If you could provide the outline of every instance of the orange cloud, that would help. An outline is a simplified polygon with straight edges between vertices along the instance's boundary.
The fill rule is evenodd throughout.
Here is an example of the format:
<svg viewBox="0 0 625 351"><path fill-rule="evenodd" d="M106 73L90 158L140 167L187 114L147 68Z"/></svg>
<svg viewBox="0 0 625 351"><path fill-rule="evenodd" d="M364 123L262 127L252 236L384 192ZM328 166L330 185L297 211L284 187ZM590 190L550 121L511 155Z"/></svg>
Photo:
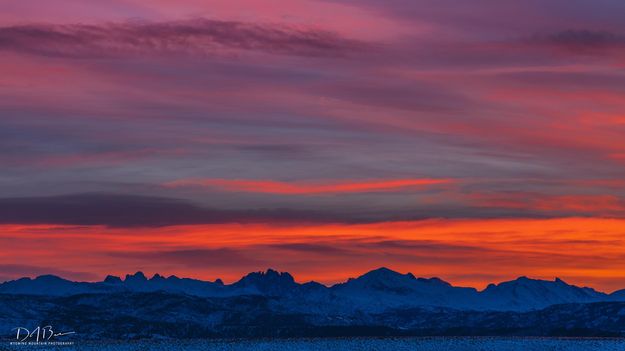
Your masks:
<svg viewBox="0 0 625 351"><path fill-rule="evenodd" d="M509 193L502 193L472 194L468 195L470 201L480 206L542 211L569 211L582 213L583 212L597 214L616 213L625 211L625 205L619 197L612 195L551 195L532 193L513 192ZM603 184L612 185L609 182Z"/></svg>
<svg viewBox="0 0 625 351"><path fill-rule="evenodd" d="M417 189L437 185L449 184L455 182L453 179L436 179L425 178L421 179L372 180L366 181L349 181L322 183L320 182L292 182L294 183L266 180L241 180L219 179L198 179L178 180L164 184L169 187L177 187L194 186L207 187L227 191L244 192L265 193L285 195L311 195L341 193L382 192L412 189Z"/></svg>
<svg viewBox="0 0 625 351"><path fill-rule="evenodd" d="M229 283L250 271L268 268L290 271L299 281L316 280L326 283L334 283L376 267L383 266L425 277L438 276L455 284L482 288L490 282L512 279L520 275L549 279L557 276L575 284L589 285L608 291L625 287L625 219L560 218L556 219L477 219L455 220L442 219L350 225L346 224L227 224L179 226L145 229L109 228L98 226L85 227L8 225L0 226L0 265L26 261L31 267L51 267L58 270L101 276L111 273L121 275L138 269L148 273L172 274L208 279L222 278Z"/></svg>
<svg viewBox="0 0 625 351"><path fill-rule="evenodd" d="M565 210L577 211L582 212L587 211L591 212L614 211L623 211L625 208L618 197L610 195L564 195L562 196L553 196L544 198L537 201L536 205L536 209L548 211Z"/></svg>
<svg viewBox="0 0 625 351"><path fill-rule="evenodd" d="M613 188L625 188L625 179L581 179L579 180L573 180L566 182L573 185L581 187L588 187L592 188L596 187Z"/></svg>

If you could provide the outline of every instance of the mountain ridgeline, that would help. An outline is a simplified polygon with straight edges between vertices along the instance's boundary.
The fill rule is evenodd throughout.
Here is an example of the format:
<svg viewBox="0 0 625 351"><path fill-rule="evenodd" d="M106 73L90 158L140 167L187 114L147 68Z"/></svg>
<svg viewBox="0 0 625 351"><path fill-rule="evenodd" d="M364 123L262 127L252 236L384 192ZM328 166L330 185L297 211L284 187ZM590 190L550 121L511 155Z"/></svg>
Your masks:
<svg viewBox="0 0 625 351"><path fill-rule="evenodd" d="M286 302L293 302L293 308L338 309L350 308L355 310L382 311L391 308L422 307L443 307L461 310L526 311L541 309L555 304L625 301L625 289L609 294L603 293L590 288L570 285L557 278L553 281L531 279L526 277L520 277L515 280L490 285L481 292L473 288L456 287L438 278L417 278L412 273L402 274L383 267L360 276L329 287L315 282L297 283L291 274L270 269L265 272L252 272L233 284L227 285L218 279L212 282L173 276L166 277L156 274L149 279L141 272L121 278L109 275L101 282L75 282L51 275L43 275L34 279L22 278L0 284L0 294L58 296L130 292L162 292L203 297L227 297L253 295L280 298Z"/></svg>
<svg viewBox="0 0 625 351"><path fill-rule="evenodd" d="M251 273L232 284L224 284L221 280L209 281L155 275L149 279L141 272L121 278L110 276L100 282L74 282L50 275L14 280L0 284L0 330L10 331L18 325L53 325L64 330L74 330L84 338L128 339L135 338L280 337L309 336L460 335L605 336L625 336L625 290L607 294L588 288L570 285L559 279L548 281L521 277L515 280L491 285L481 291L472 288L456 287L438 278L418 278L411 274L401 274L385 268L380 268L353 279L329 287L315 282L299 283L289 274L272 270Z"/></svg>

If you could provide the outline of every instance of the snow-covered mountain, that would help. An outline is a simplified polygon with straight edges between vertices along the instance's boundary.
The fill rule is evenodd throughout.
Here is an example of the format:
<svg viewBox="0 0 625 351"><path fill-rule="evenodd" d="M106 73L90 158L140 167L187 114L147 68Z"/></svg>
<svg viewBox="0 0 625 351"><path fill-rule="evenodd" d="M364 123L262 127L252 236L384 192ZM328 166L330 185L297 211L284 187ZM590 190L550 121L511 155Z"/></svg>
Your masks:
<svg viewBox="0 0 625 351"><path fill-rule="evenodd" d="M164 277L158 274L148 278L141 272L121 277L107 276L102 282L74 282L50 275L40 276L34 279L22 278L0 284L0 294L56 296L129 292L163 292L203 297L231 297L256 295L273 298L282 310L329 315L360 311L379 312L395 309L444 307L460 310L526 311L543 309L548 306L567 303L586 303L606 301L625 301L625 290L618 291L610 295L587 288L570 285L557 278L553 281L539 280L522 277L512 281L489 285L484 291L478 291L474 288L456 287L438 278L417 278L412 273L402 274L383 267L331 287L314 282L298 284L290 273L271 270L250 273L233 284L226 285L219 279L213 282L172 276Z"/></svg>
<svg viewBox="0 0 625 351"><path fill-rule="evenodd" d="M625 289L621 289L612 293L609 295L609 299L612 301L625 301Z"/></svg>
<svg viewBox="0 0 625 351"><path fill-rule="evenodd" d="M552 281L530 279L526 277L520 277L515 280L496 284L490 284L485 290L480 293L482 302L490 309L495 310L535 310L544 308L551 305L567 303L585 303L603 301L609 300L609 296L590 288L570 285L558 278Z"/></svg>
<svg viewBox="0 0 625 351"><path fill-rule="evenodd" d="M367 273L355 279L351 279L346 282L332 286L331 290L337 295L350 299L356 304L370 309L383 310L387 308L424 306L441 306L459 308L469 308L478 301L478 293L476 289L470 288L455 287L439 278L416 278L412 273L402 274L383 267Z"/></svg>

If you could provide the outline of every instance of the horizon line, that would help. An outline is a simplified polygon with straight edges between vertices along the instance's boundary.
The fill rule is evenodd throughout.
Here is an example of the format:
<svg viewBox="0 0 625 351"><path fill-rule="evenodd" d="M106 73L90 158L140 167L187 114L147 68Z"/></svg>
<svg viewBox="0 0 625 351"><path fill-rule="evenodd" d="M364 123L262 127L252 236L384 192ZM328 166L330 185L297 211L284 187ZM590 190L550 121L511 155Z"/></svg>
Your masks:
<svg viewBox="0 0 625 351"><path fill-rule="evenodd" d="M616 289L610 292L598 290L591 286L587 285L582 285L570 284L558 277L551 279L536 278L525 275L519 275L512 279L489 283L482 289L472 286L455 285L449 281L437 276L427 277L417 276L410 272L403 273L389 268L385 266L380 267L369 270L355 277L348 277L339 282L330 284L321 282L314 280L301 281L296 279L294 275L289 271L276 269L269 267L264 270L255 270L244 274L237 280L227 283L218 277L213 280L208 280L172 274L166 276L156 272L152 274L145 274L142 270L138 270L134 273L128 273L123 276L108 274L101 280L75 280L66 278L59 274L48 273L22 277L0 281L0 285L10 282L22 279L27 279L34 280L42 277L51 276L67 281L77 283L87 283L91 284L98 283L103 283L108 277L119 278L123 283L130 277L139 275L143 275L147 281L152 280L158 276L164 279L173 278L195 280L208 283L216 283L220 282L225 286L230 286L240 281L244 278L252 274L267 274L272 271L278 273L279 275L288 274L296 284L316 283L329 288L333 286L349 282L350 280L359 278L369 273L377 271L385 270L405 276L412 276L415 280L422 279L428 280L437 279L448 284L453 287L460 288L470 288L474 289L478 292L482 292L492 285L499 285L503 283L517 281L521 279L526 279L534 281L553 282L561 281L565 284L581 288L589 288L608 295L621 290L625 290L625 287Z"/></svg>

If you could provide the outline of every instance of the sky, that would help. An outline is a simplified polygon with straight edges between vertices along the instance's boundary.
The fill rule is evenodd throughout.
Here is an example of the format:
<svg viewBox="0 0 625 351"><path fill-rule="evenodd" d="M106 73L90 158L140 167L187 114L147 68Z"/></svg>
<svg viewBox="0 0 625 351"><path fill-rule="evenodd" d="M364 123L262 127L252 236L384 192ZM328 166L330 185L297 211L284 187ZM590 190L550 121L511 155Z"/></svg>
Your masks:
<svg viewBox="0 0 625 351"><path fill-rule="evenodd" d="M271 268L291 272L299 282L313 279L330 285L381 266L425 277L437 276L454 284L482 288L489 283L526 276L592 286L607 291L625 287L625 47L624 1L617 0L538 0L516 1L486 0L275 0L185 1L145 0L4 0L0 6L0 281L49 273L76 280L100 280L107 274L122 275L139 271L231 282L248 272Z"/></svg>

